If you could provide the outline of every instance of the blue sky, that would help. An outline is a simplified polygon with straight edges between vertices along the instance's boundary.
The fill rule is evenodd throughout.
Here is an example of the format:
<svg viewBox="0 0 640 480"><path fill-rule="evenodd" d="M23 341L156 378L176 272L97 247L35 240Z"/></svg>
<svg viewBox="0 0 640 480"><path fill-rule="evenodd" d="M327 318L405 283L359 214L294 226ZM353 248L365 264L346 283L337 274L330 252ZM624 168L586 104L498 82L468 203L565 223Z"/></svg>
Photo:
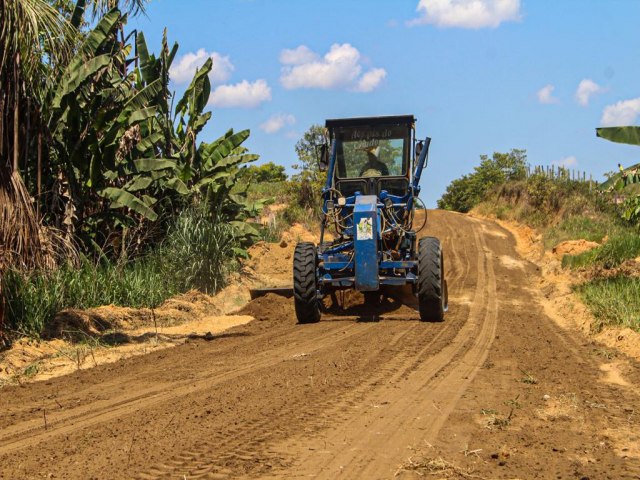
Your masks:
<svg viewBox="0 0 640 480"><path fill-rule="evenodd" d="M480 155L517 148L527 149L530 164L564 164L601 179L603 172L640 161L640 149L595 138L597 126L637 124L640 112L640 0L352 0L315 2L303 0L152 0L145 15L131 20L128 27L143 30L152 51L159 48L163 28L167 28L170 42L177 41L181 45L172 70L173 86L181 94L195 67L213 55L211 110L213 117L200 139L213 140L230 128L252 130L246 146L262 156L260 162L272 161L289 167L296 162L294 143L312 123L322 124L326 118L413 113L418 118L417 135L433 137L429 167L422 180L422 198L432 207L450 181L473 169Z"/></svg>

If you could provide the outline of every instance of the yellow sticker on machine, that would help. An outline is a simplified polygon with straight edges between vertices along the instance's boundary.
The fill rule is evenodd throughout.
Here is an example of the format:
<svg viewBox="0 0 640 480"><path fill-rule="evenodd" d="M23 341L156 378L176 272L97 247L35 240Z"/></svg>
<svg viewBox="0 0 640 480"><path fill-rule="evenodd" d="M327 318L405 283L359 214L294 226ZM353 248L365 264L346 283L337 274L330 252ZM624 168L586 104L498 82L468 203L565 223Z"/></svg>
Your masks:
<svg viewBox="0 0 640 480"><path fill-rule="evenodd" d="M373 229L372 218L368 218L364 217L366 218L361 218L357 225L356 240L369 240L373 239Z"/></svg>

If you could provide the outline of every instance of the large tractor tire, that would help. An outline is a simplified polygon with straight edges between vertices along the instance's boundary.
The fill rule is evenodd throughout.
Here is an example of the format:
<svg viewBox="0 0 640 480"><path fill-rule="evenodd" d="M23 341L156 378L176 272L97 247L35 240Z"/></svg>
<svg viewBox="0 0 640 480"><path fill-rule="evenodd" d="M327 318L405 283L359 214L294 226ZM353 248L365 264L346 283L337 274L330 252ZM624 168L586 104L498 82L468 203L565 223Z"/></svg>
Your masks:
<svg viewBox="0 0 640 480"><path fill-rule="evenodd" d="M436 237L424 237L419 240L418 249L418 271L417 294L419 306L420 317L422 321L435 322L442 322L444 319L444 314L448 306L448 295L446 282L444 274L444 260L440 242Z"/></svg>
<svg viewBox="0 0 640 480"><path fill-rule="evenodd" d="M296 244L293 263L293 279L295 311L298 322L302 324L313 323L320 321L320 312L317 295L316 272L316 248L314 244L310 242L304 242Z"/></svg>

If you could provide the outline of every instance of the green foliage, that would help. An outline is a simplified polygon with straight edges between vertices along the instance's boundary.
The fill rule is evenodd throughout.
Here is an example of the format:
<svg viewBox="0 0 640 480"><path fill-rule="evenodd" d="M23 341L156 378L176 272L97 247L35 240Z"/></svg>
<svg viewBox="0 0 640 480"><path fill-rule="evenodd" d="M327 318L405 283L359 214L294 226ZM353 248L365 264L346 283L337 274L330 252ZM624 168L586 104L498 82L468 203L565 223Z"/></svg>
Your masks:
<svg viewBox="0 0 640 480"><path fill-rule="evenodd" d="M573 268L585 267L594 265L606 268L612 268L617 266L626 260L635 258L640 256L640 237L635 231L627 229L622 231L608 239L608 241L601 246L590 251L574 256L564 256L562 265Z"/></svg>
<svg viewBox="0 0 640 480"><path fill-rule="evenodd" d="M174 98L169 88L169 72L179 45L169 46L165 32L158 55L150 53L144 34L125 35L127 16L113 6L121 5L132 14L143 12L146 0L50 2L15 0L10 11L0 6L0 16L10 13L11 24L0 32L0 46L9 46L31 65L32 80L21 82L21 89L35 92L23 102L31 107L30 121L19 130L28 143L19 151L25 158L23 171L6 176L0 171L0 192L13 189L6 198L20 198L30 212L33 197L45 230L39 232L36 220L28 238L44 238L47 232L60 232L61 243L79 245L84 256L79 265L69 265L63 253L59 255L59 269L47 263L48 271L7 271L2 294L7 300L13 329L35 332L60 308L72 307L84 308L106 303L136 306L156 304L167 296L191 287L214 292L224 283L226 273L239 256L246 255L245 247L261 233L252 222L266 202L247 195L248 184L240 182L241 167L259 158L243 147L250 130L230 131L211 143L198 142L198 136L212 116L206 109L211 89L209 74L213 65L210 58L197 70L182 98ZM25 178L29 191L18 195L8 179ZM77 32L76 28L86 28L85 5L94 16L90 29ZM5 76L4 69L0 74L1 87L10 86L16 75ZM1 222L23 216L0 215L2 230L17 229ZM275 167L262 173L279 178L284 172ZM14 148L0 140L0 157ZM60 52L50 48L57 40ZM14 45L18 36L22 43Z"/></svg>
<svg viewBox="0 0 640 480"><path fill-rule="evenodd" d="M640 226L640 195L637 195L626 199L623 205L623 212L622 217L627 221L633 224Z"/></svg>
<svg viewBox="0 0 640 480"><path fill-rule="evenodd" d="M597 136L613 142L635 145L640 145L640 127L636 126L626 126L622 127L616 127L596 128L596 134Z"/></svg>
<svg viewBox="0 0 640 480"><path fill-rule="evenodd" d="M625 203L622 216L626 220L640 227L640 195L637 190L633 191L629 186L640 184L640 164L637 164L627 169L623 169L621 165L619 165L620 172L611 176L607 182L600 186L601 189L606 191L610 190L625 191L630 196ZM597 136L614 142L635 145L640 145L640 127L636 126L618 127L600 128L596 129Z"/></svg>
<svg viewBox="0 0 640 480"><path fill-rule="evenodd" d="M640 278L617 277L609 279L596 279L576 287L576 291L591 310L597 321L595 326L599 329L606 325L612 325L628 327L640 332L640 294Z"/></svg>
<svg viewBox="0 0 640 480"><path fill-rule="evenodd" d="M258 232L244 221L254 215L262 204L254 201L250 205L242 191L230 192L237 181L237 168L258 158L241 146L249 136L249 130L238 132L231 130L214 142L197 144L196 138L211 117L211 112L204 112L211 89L208 75L213 65L209 58L197 72L172 113L169 86L169 70L177 51L177 43L170 48L165 33L159 55L150 54L143 32L139 32L136 38L139 66L128 73L132 46L118 41L118 33L127 20L116 8L102 16L78 48L84 53L69 64L52 90L48 120L52 134L49 182L58 177L48 189L54 194L47 204L58 206L47 211L47 220L63 226L69 236L79 236L89 252L97 245L100 251L110 253L119 236L137 235L139 242L163 238L169 218L182 208L202 202L208 206L213 217L233 223L241 236L247 239ZM159 220L160 226L151 225Z"/></svg>
<svg viewBox="0 0 640 480"><path fill-rule="evenodd" d="M168 275L172 275L180 291L195 288L207 293L214 293L224 286L229 272L234 266L236 256L245 254L240 250L240 242L233 227L227 223L216 221L211 216L209 212L201 208L195 208L183 213L176 221L174 226L170 229L166 243L161 247L161 252L166 263L164 267Z"/></svg>
<svg viewBox="0 0 640 480"><path fill-rule="evenodd" d="M195 208L184 211L170 227L168 235L163 244L147 254L134 259L115 262L104 259L96 264L84 256L79 265L66 264L53 271L41 271L23 272L12 270L5 275L4 284L8 315L8 329L37 337L56 313L66 308L77 308L82 309L111 304L135 307L155 307L171 296L194 288L212 294L224 286L228 273L236 267L236 257L244 254L239 247L239 241L230 225L213 220L207 211Z"/></svg>
<svg viewBox="0 0 640 480"><path fill-rule="evenodd" d="M324 176L318 169L319 146L328 142L326 135L326 129L320 125L312 125L303 135L303 137L295 144L295 150L298 157L299 163L294 165L293 168L300 171L298 175L300 180L307 179L313 182L317 182L319 178Z"/></svg>
<svg viewBox="0 0 640 480"><path fill-rule="evenodd" d="M495 152L492 157L481 155L480 165L474 168L474 172L452 181L441 198L438 202L438 208L457 211L464 213L469 211L485 198L487 194L500 185L508 181L520 180L525 178L527 165L526 160L526 151L514 149L507 153Z"/></svg>
<svg viewBox="0 0 640 480"><path fill-rule="evenodd" d="M281 182L286 180L287 176L285 172L285 167L281 165L277 165L273 162L269 162L258 166L254 165L241 168L238 174L239 179L244 182L254 183L275 182Z"/></svg>
<svg viewBox="0 0 640 480"><path fill-rule="evenodd" d="M606 216L598 215L587 216L578 214L569 216L557 224L552 226L544 232L544 244L546 249L550 249L559 243L568 240L584 239L590 241L600 242L607 236L611 236L617 233L620 227L610 218Z"/></svg>

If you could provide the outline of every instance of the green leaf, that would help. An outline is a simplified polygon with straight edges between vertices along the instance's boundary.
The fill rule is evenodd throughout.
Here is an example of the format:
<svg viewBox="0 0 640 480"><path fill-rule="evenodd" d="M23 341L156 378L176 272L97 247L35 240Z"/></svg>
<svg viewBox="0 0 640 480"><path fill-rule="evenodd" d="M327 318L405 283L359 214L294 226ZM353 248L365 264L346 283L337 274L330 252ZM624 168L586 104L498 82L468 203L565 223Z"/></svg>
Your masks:
<svg viewBox="0 0 640 480"><path fill-rule="evenodd" d="M158 215L141 200L132 194L120 188L109 187L103 190L100 194L111 201L111 208L117 208L126 207L136 212L146 218L152 221L156 220Z"/></svg>
<svg viewBox="0 0 640 480"><path fill-rule="evenodd" d="M136 145L136 149L143 154L145 152L159 143L165 138L162 132L157 131L152 133L148 136L144 138Z"/></svg>
<svg viewBox="0 0 640 480"><path fill-rule="evenodd" d="M126 184L124 188L130 192L141 190L148 188L153 182L153 179L150 177L146 177L138 176L131 181Z"/></svg>
<svg viewBox="0 0 640 480"><path fill-rule="evenodd" d="M242 248L237 247L233 247L232 250L235 256L240 258L249 259L249 255L247 250Z"/></svg>
<svg viewBox="0 0 640 480"><path fill-rule="evenodd" d="M156 79L157 72L155 70L155 59L150 56L149 53L145 37L142 31L137 33L136 42L137 51L140 61L140 69L143 79L146 83L150 83Z"/></svg>
<svg viewBox="0 0 640 480"><path fill-rule="evenodd" d="M104 43L112 38L114 32L121 17L120 11L115 7L102 17L96 26L88 35L81 48L81 49L86 55L93 56L97 53ZM82 62L82 58L76 61Z"/></svg>
<svg viewBox="0 0 640 480"><path fill-rule="evenodd" d="M259 159L259 155L255 154L245 154L241 155L232 155L225 158L214 165L215 170L220 168L227 169L230 167L252 162Z"/></svg>
<svg viewBox="0 0 640 480"><path fill-rule="evenodd" d="M612 176L606 181L602 183L597 187L602 190L607 190L611 188L620 191L625 188L625 183L622 172L619 172ZM640 172L640 163L627 167L624 171L627 177L627 183L640 183L640 176L636 172Z"/></svg>
<svg viewBox="0 0 640 480"><path fill-rule="evenodd" d="M596 128L596 134L597 136L613 142L635 145L640 145L640 126L625 126L623 127L616 127Z"/></svg>
<svg viewBox="0 0 640 480"><path fill-rule="evenodd" d="M171 189L183 195L186 195L190 193L190 192L187 186L179 178L175 177L166 182L166 186Z"/></svg>
<svg viewBox="0 0 640 480"><path fill-rule="evenodd" d="M134 160L134 163L138 172L148 172L172 168L176 168L176 162L170 159L156 158L145 158L143 159L138 159Z"/></svg>
<svg viewBox="0 0 640 480"><path fill-rule="evenodd" d="M188 111L191 116L199 115L201 110L194 112L192 103L197 100L197 97L205 90L205 84L209 83L209 90L210 88L210 84L208 81L208 75L212 67L212 61L209 57L200 69L195 74L189 86L185 92L181 100L177 103L175 111L177 116L179 114L185 115ZM193 108L188 108L191 104Z"/></svg>
<svg viewBox="0 0 640 480"><path fill-rule="evenodd" d="M66 69L61 81L57 88L55 97L52 104L53 109L60 108L62 100L65 96L74 91L86 80L98 71L111 63L112 58L109 54L105 54L93 58L87 62L75 67L71 65Z"/></svg>
<svg viewBox="0 0 640 480"><path fill-rule="evenodd" d="M247 236L259 236L260 234L258 230L250 223L241 221L234 220L229 222L229 223L236 231L242 235Z"/></svg>
<svg viewBox="0 0 640 480"><path fill-rule="evenodd" d="M128 125L132 125L138 123L147 119L155 116L157 112L157 107L149 107L145 108L135 111L129 116L128 121Z"/></svg>
<svg viewBox="0 0 640 480"><path fill-rule="evenodd" d="M123 107L123 111L125 109L135 110L142 109L150 105L157 104L156 100L163 87L161 79L156 79L141 90L135 95L129 99Z"/></svg>

